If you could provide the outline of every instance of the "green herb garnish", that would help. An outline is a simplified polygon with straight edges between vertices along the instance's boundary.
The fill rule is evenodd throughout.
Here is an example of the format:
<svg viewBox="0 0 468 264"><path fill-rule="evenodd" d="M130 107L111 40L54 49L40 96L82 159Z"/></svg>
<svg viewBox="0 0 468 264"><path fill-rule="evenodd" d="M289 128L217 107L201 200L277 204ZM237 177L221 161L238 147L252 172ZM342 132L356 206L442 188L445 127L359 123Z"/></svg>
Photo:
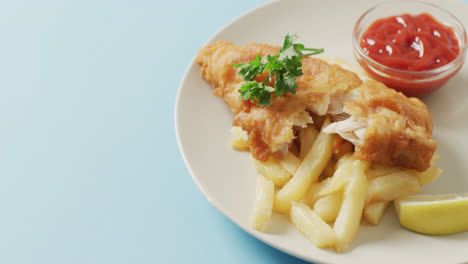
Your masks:
<svg viewBox="0 0 468 264"><path fill-rule="evenodd" d="M274 91L275 97L281 96L289 92L295 95L297 86L296 77L303 75L301 59L306 56L314 55L324 52L324 49L317 49L305 48L303 44L293 42L299 37L295 34L293 35L287 34L285 38L283 46L278 54L272 56L267 54L266 61L262 61L262 57L258 54L255 59L248 63L232 64L235 69L239 69L238 75L242 77L245 82L238 91L242 99L249 100L253 103L257 100L257 106L270 106L271 95ZM259 75L269 71L269 76L263 82L259 83L253 80ZM271 81L276 74L276 78L273 87L266 85ZM312 51L309 53L304 54L303 51Z"/></svg>

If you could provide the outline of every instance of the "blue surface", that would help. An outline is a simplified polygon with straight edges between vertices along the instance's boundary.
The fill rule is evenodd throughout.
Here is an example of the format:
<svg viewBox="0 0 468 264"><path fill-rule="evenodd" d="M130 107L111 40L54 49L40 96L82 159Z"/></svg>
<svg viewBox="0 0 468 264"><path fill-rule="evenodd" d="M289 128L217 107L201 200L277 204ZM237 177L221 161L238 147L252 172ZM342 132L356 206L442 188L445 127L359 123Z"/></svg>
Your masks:
<svg viewBox="0 0 468 264"><path fill-rule="evenodd" d="M262 4L266 0L208 1L116 1L94 0L70 1L54 0L24 1L16 0L0 2L0 178L0 263L235 263L306 263L259 242L233 224L208 203L196 187L183 163L176 144L173 116L176 93L184 71L202 44L221 27L245 11Z"/></svg>

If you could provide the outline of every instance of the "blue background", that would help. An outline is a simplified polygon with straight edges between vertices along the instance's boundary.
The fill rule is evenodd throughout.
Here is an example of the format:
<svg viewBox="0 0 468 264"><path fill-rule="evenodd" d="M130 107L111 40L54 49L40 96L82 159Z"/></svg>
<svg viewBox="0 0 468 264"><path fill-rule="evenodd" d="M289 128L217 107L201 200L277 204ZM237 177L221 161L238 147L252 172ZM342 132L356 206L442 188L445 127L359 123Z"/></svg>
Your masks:
<svg viewBox="0 0 468 264"><path fill-rule="evenodd" d="M215 209L198 190L185 167L177 146L174 128L174 104L179 84L186 69L198 50L217 30L243 13L266 2L262 0L217 1L84 0L78 1L60 0L0 1L0 263L61 263L248 263L281 263L300 264L305 262L274 249L248 235Z"/></svg>
<svg viewBox="0 0 468 264"><path fill-rule="evenodd" d="M199 192L184 165L176 143L173 118L176 93L185 70L200 47L221 27L241 14L267 1L262 0L208 1L143 1L89 0L75 1L53 0L27 1L16 0L0 2L0 263L291 263L306 263L270 247L250 236L217 211Z"/></svg>

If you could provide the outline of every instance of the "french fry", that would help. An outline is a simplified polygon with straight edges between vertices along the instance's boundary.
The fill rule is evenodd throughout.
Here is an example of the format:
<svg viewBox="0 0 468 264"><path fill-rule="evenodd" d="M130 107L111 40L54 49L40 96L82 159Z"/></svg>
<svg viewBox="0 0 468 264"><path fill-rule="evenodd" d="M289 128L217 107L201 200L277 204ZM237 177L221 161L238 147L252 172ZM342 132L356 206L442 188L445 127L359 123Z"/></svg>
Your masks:
<svg viewBox="0 0 468 264"><path fill-rule="evenodd" d="M255 168L256 168L257 172L273 182L277 187L282 187L290 180L292 176L287 170L282 167L280 163L276 158L272 157L267 161L263 163L255 158L251 157Z"/></svg>
<svg viewBox="0 0 468 264"><path fill-rule="evenodd" d="M415 172L415 173L419 180L421 184L427 184L433 181L438 178L442 171L440 168L433 166L423 172Z"/></svg>
<svg viewBox="0 0 468 264"><path fill-rule="evenodd" d="M324 181L316 182L312 183L306 192L302 199L302 202L311 207L313 207L316 201L323 197L323 196L319 194L322 188L327 185L329 181L331 181L332 177L322 180Z"/></svg>
<svg viewBox="0 0 468 264"><path fill-rule="evenodd" d="M368 194L366 200L366 204L370 204L372 202L385 201L389 201L405 197L406 196L417 193L421 191L421 185L418 178L415 174L408 170L404 171L401 171L386 175L375 178L369 181L369 185Z"/></svg>
<svg viewBox="0 0 468 264"><path fill-rule="evenodd" d="M439 154L435 151L430 161L431 167L424 172L418 172L414 170L405 170L397 167L393 167L379 164L373 164L369 169L366 174L369 180L382 176L395 173L401 171L406 171L412 173L416 175L420 178L422 184L426 184L436 179L439 175L442 171L440 168L435 169L433 166L435 162L439 160L440 158Z"/></svg>
<svg viewBox="0 0 468 264"><path fill-rule="evenodd" d="M349 179L349 174L351 169L353 165L353 162L357 160L354 156L350 154L345 154L337 163L337 168L334 174L329 182L324 186L320 192L320 195L325 196L333 192L342 190Z"/></svg>
<svg viewBox="0 0 468 264"><path fill-rule="evenodd" d="M320 177L320 178L324 178L323 179L331 177L335 173L336 167L337 162L332 158L327 164L322 173Z"/></svg>
<svg viewBox="0 0 468 264"><path fill-rule="evenodd" d="M335 192L317 200L313 207L313 210L326 222L331 222L335 220L340 210L343 198L343 192Z"/></svg>
<svg viewBox="0 0 468 264"><path fill-rule="evenodd" d="M250 225L255 229L263 232L267 230L270 220L272 212L273 205L274 191L274 185L272 181L268 180L262 175L258 175L257 181L256 192L256 197L254 209L250 221Z"/></svg>
<svg viewBox="0 0 468 264"><path fill-rule="evenodd" d="M249 149L248 139L248 135L246 131L244 131L241 127L234 126L231 130L233 136L237 137L236 138L231 140L230 143L231 147L236 150L241 151L248 151Z"/></svg>
<svg viewBox="0 0 468 264"><path fill-rule="evenodd" d="M351 142L347 141L344 141L340 146L338 150L338 152L334 153L334 157L337 159L339 159L344 156L344 155L348 153L352 153L354 150L354 146Z"/></svg>
<svg viewBox="0 0 468 264"><path fill-rule="evenodd" d="M322 172L332 155L332 144L334 135L320 132L312 148L306 156L294 175L283 187L283 188L276 193L274 203L274 209L281 213L289 213L291 205L291 201L299 201L304 195L311 184L316 181ZM328 117L322 126L326 127L330 122Z"/></svg>
<svg viewBox="0 0 468 264"><path fill-rule="evenodd" d="M247 131L243 130L242 128L237 126L233 126L231 129L232 134L238 138L243 140L248 141L248 135Z"/></svg>
<svg viewBox="0 0 468 264"><path fill-rule="evenodd" d="M389 201L386 201L382 202L376 202L366 206L364 209L363 214L365 220L369 223L374 225L378 225L380 222L384 214L386 209L390 203Z"/></svg>
<svg viewBox="0 0 468 264"><path fill-rule="evenodd" d="M440 159L440 154L439 156L438 152L434 152L433 156L432 157L430 163L432 167L435 163L436 162Z"/></svg>
<svg viewBox="0 0 468 264"><path fill-rule="evenodd" d="M300 166L301 160L297 157L291 152L288 152L286 156L281 160L280 159L281 166L285 169L292 175L294 175L294 174L299 166Z"/></svg>
<svg viewBox="0 0 468 264"><path fill-rule="evenodd" d="M400 171L400 168L396 167L392 167L378 164L372 164L372 165L368 170L366 174L367 178L370 180L375 178L378 177L394 173Z"/></svg>
<svg viewBox="0 0 468 264"><path fill-rule="evenodd" d="M301 233L318 247L322 248L327 247L333 246L336 242L336 235L332 228L325 222L312 210L306 205L301 203L296 202L292 202L291 212L290 216L292 222Z"/></svg>
<svg viewBox="0 0 468 264"><path fill-rule="evenodd" d="M248 151L249 149L248 141L246 141L242 139L232 139L230 142L231 147L236 150L241 151Z"/></svg>
<svg viewBox="0 0 468 264"><path fill-rule="evenodd" d="M313 125L317 130L321 130L323 127L324 129L323 124L327 118L327 116L323 116L317 115L312 113Z"/></svg>
<svg viewBox="0 0 468 264"><path fill-rule="evenodd" d="M302 161L312 147L319 133L319 131L312 126L308 126L308 127L300 129L298 135L300 143L300 152L299 157Z"/></svg>
<svg viewBox="0 0 468 264"><path fill-rule="evenodd" d="M368 161L358 160L353 154L354 147L349 141L340 142L334 147L334 135L316 131L317 124L321 124L323 128L330 124L330 118L322 118L312 126L299 130L300 145L296 141L290 144L288 153L283 159L279 160L272 156L269 160L263 163L251 157L258 174L255 205L249 223L254 229L265 232L269 225L273 208L280 213L289 213L292 222L300 232L318 247L333 247L337 253L344 252L349 246L356 235L362 218L370 224L375 225L379 224L389 204L394 200L419 192L422 185L433 181L441 174L442 170L432 164L439 159L438 153L434 153L431 162L431 167L424 172L376 164L372 164ZM233 134L239 138L231 140L231 147L237 150L249 150L248 137L247 133L239 127L233 127ZM275 195L275 186L281 188ZM333 228L328 224L334 221Z"/></svg>
<svg viewBox="0 0 468 264"><path fill-rule="evenodd" d="M366 165L360 163L363 161L355 161L353 164L350 174L350 179L346 186L344 191L342 205L334 224L334 230L337 236L337 242L335 248L336 251L340 253L345 251L355 236L359 227L365 202L368 187L368 183L364 171Z"/></svg>
<svg viewBox="0 0 468 264"><path fill-rule="evenodd" d="M295 141L293 141L288 144L288 148L289 152L291 152L294 156L299 157L300 155L300 145L299 141L293 140Z"/></svg>

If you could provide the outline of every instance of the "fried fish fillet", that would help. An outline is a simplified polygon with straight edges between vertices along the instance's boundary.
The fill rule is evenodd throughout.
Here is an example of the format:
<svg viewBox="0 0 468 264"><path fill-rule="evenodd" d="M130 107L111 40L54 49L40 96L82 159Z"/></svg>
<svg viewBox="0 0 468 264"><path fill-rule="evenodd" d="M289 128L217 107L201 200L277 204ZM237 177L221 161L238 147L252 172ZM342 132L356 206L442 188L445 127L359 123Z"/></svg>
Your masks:
<svg viewBox="0 0 468 264"><path fill-rule="evenodd" d="M432 136L433 120L424 103L416 98L408 98L402 94L388 88L383 84L374 80L366 80L363 84L349 93L342 111L349 116L347 119L333 123L324 130L329 133L337 133L343 138L352 142L356 147L355 155L361 160L371 160L378 163L423 171L430 167L430 160L438 145Z"/></svg>
<svg viewBox="0 0 468 264"><path fill-rule="evenodd" d="M273 95L270 107L260 107L240 98L238 90L242 84L242 80L231 64L251 61L258 55L264 56L278 53L279 47L266 44L251 43L243 46L237 46L227 41L219 41L203 47L199 52L196 61L201 67L201 76L215 87L215 95L224 99L235 116L232 125L242 127L249 135L249 145L252 155L263 162L273 155L280 157L287 152L289 144L293 141L295 128L304 127L313 122L310 112L320 116L329 114L336 121L324 130L328 133L336 133L354 144L356 156L360 159L368 160L387 165L415 169L422 172L430 166L430 160L437 146L432 136L432 118L425 105L417 98L408 98L378 82L373 80L362 81L356 74L335 64L329 64L323 60L307 57L302 59L304 75L297 78L298 89L295 95L288 94L275 99ZM260 82L268 76L264 73L255 79Z"/></svg>

